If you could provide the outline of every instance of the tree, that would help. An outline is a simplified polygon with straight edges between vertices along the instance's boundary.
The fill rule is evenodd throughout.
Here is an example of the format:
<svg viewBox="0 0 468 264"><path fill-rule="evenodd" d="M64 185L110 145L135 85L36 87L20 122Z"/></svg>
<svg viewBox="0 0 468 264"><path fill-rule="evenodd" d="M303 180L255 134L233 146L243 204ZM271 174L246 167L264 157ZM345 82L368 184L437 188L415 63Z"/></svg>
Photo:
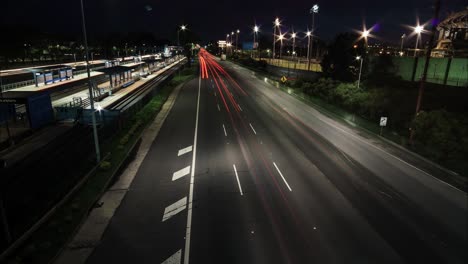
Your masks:
<svg viewBox="0 0 468 264"><path fill-rule="evenodd" d="M327 51L321 63L322 70L325 76L338 80L346 82L350 82L356 80L356 56L359 55L363 56L364 54L362 45L356 45L356 41L358 38L354 33L342 33L337 35L333 41L327 46Z"/></svg>

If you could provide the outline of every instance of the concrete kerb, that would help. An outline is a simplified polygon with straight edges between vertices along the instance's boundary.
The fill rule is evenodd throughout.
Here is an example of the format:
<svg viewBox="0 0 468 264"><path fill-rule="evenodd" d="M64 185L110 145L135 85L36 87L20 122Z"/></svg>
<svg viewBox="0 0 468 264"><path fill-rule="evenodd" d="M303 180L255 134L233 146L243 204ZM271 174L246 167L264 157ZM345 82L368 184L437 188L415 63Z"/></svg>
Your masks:
<svg viewBox="0 0 468 264"><path fill-rule="evenodd" d="M99 243L110 221L126 194L140 166L157 136L166 118L170 112L182 87L187 83L185 82L176 87L172 92L167 100L164 104L152 123L147 126L142 133L140 139L136 141L129 152L130 154L139 141L140 145L137 151L134 160L130 162L120 176L118 181L113 184L110 188L105 187L97 200L102 206L92 209L89 215L84 218L82 223L70 240L50 263L60 264L78 264L84 263L94 249ZM120 167L126 160L125 158L113 173L119 171ZM108 180L108 185L115 175Z"/></svg>

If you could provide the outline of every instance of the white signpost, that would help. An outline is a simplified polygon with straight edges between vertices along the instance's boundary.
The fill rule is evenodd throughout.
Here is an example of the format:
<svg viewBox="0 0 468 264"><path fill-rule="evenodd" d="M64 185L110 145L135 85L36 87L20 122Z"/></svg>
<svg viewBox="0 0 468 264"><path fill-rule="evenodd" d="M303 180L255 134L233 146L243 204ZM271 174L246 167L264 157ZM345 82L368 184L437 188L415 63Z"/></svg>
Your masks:
<svg viewBox="0 0 468 264"><path fill-rule="evenodd" d="M380 129L381 127L380 132L380 136L382 135L383 127L385 127L387 124L387 119L389 118L385 117L381 117L380 122Z"/></svg>

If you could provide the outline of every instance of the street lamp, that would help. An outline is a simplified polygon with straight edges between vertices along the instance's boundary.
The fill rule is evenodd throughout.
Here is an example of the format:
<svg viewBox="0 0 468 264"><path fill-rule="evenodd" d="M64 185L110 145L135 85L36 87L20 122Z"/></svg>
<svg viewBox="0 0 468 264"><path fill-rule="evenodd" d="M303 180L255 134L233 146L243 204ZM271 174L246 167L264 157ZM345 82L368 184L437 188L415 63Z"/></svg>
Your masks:
<svg viewBox="0 0 468 264"><path fill-rule="evenodd" d="M240 32L239 28L236 32L236 43L235 48L236 46L236 51L238 51L238 36Z"/></svg>
<svg viewBox="0 0 468 264"><path fill-rule="evenodd" d="M180 46L179 35L180 31L185 31L186 29L186 25L181 25L177 32L177 45Z"/></svg>
<svg viewBox="0 0 468 264"><path fill-rule="evenodd" d="M310 66L311 62L310 62L313 46L313 36L315 32L315 14L318 13L319 9L319 8L318 4L315 4L310 10L311 15L312 13L312 22L311 35L310 37L312 40L311 44L308 45L308 49L310 48L310 52L308 51L308 70L310 70Z"/></svg>
<svg viewBox="0 0 468 264"><path fill-rule="evenodd" d="M256 24L253 29L254 33L253 49L253 51L257 49L255 47L256 39L256 35L258 34L259 28ZM257 47L258 49L258 44Z"/></svg>
<svg viewBox="0 0 468 264"><path fill-rule="evenodd" d="M81 7L82 25L84 41L86 56L86 65L88 84L89 95L90 101L91 115L92 119L93 135L95 145L96 157L97 163L100 163L100 153L99 140L97 130L94 103L93 88L91 82L90 70L89 63L89 52L87 40L86 26L84 10L83 0L80 0Z"/></svg>
<svg viewBox="0 0 468 264"><path fill-rule="evenodd" d="M295 41L297 34L296 33L292 33L291 36L293 40L292 54L294 55L295 53Z"/></svg>
<svg viewBox="0 0 468 264"><path fill-rule="evenodd" d="M274 22L274 26L273 39L273 45L272 58L275 59L276 51L276 38L275 40L276 34L276 28L277 30L277 27L279 32L279 28L281 24L280 23L279 18L276 18Z"/></svg>
<svg viewBox="0 0 468 264"><path fill-rule="evenodd" d="M420 25L417 25L414 29L414 31L417 35L416 43L415 47L414 56L415 58L417 55L418 43L421 36L421 33L424 29L424 27Z"/></svg>
<svg viewBox="0 0 468 264"><path fill-rule="evenodd" d="M280 53L279 58L281 61L282 53L283 43L284 35L286 34L281 34L278 36L278 40L280 40Z"/></svg>
<svg viewBox="0 0 468 264"><path fill-rule="evenodd" d="M359 77L358 78L357 88L359 89L360 85L361 73L362 72L363 58L360 56L358 56L357 55L356 60L360 61Z"/></svg>
<svg viewBox="0 0 468 264"><path fill-rule="evenodd" d="M401 37L401 42L400 55L404 54L403 53L403 48L404 40L406 36L406 34L403 34Z"/></svg>

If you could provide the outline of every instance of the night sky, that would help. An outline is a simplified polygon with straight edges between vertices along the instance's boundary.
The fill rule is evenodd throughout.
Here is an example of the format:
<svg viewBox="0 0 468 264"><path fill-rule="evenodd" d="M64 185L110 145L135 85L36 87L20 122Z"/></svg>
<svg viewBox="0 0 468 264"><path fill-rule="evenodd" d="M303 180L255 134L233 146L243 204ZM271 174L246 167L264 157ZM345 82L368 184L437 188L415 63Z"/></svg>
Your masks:
<svg viewBox="0 0 468 264"><path fill-rule="evenodd" d="M176 25L184 23L204 40L216 40L225 38L225 34L237 28L241 29L241 39L251 40L251 29L255 20L265 34L271 34L272 22L277 15L286 27L294 26L295 31L303 31L311 24L310 7L315 3L320 4L320 12L316 17L317 35L325 40L329 40L337 33L361 28L363 19L369 27L378 23L380 32L374 32L383 41L398 42L400 35L409 31L403 28L401 24L414 25L418 14L422 23L431 19L433 0L395 0L391 1L369 0L330 0L306 1L282 0L260 1L250 0L228 1L210 0L192 1L128 0L85 0L88 30L92 33L111 32L143 31L153 32L160 38L176 39ZM34 25L47 32L80 32L79 0L42 0L38 1L28 0L2 0L1 23ZM452 11L459 11L467 6L468 0L442 0L441 14L442 18Z"/></svg>

